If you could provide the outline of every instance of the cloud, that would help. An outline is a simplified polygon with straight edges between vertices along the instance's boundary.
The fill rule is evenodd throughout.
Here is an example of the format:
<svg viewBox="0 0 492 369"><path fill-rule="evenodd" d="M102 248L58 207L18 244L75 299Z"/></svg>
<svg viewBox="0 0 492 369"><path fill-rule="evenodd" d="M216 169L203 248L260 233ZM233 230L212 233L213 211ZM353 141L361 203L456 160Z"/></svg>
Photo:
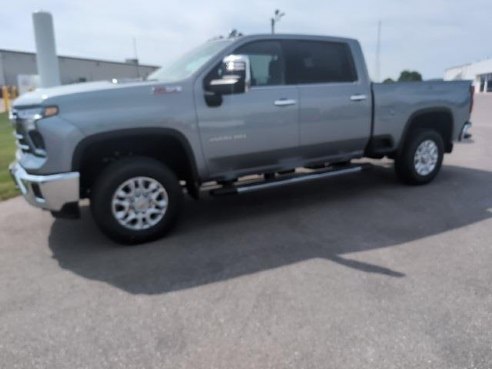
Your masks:
<svg viewBox="0 0 492 369"><path fill-rule="evenodd" d="M142 63L164 64L186 50L219 34L225 34L234 27L247 34L269 32L269 20L275 8L280 8L287 14L277 26L280 33L306 33L347 36L360 39L370 71L374 70L377 24L380 19L383 23L381 58L381 77L396 77L402 69L413 69L421 71L426 78L441 77L445 68L487 57L492 57L492 51L486 39L492 32L490 18L492 3L488 0L463 1L459 0L371 0L293 1L249 0L245 2L233 2L222 0L199 1L183 0L174 2L152 0L130 1L103 1L89 0L73 2L58 0L43 0L42 7L54 14L58 53L62 55L69 55L119 60L133 57L133 36L137 39L139 57ZM22 50L34 50L31 13L39 8L38 2L25 0L18 2L6 2L0 9L3 29L0 35L0 47Z"/></svg>

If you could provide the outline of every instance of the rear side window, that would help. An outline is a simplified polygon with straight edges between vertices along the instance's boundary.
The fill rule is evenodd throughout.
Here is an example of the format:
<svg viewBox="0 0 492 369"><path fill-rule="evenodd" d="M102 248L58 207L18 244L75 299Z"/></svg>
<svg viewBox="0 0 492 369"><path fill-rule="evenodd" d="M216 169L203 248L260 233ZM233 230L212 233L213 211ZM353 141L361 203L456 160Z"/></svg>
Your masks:
<svg viewBox="0 0 492 369"><path fill-rule="evenodd" d="M288 40L284 42L284 47L286 58L286 80L287 84L304 84L353 82L357 80L357 76L351 52L347 44L337 42L315 41Z"/></svg>

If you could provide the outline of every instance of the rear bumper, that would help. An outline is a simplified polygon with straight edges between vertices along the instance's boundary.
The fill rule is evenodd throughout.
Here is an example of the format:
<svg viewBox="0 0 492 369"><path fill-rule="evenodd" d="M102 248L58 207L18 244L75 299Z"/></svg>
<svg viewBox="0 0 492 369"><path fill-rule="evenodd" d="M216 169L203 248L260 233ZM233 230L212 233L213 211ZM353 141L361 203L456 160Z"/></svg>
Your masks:
<svg viewBox="0 0 492 369"><path fill-rule="evenodd" d="M8 166L12 177L23 196L30 205L44 209L54 211L60 211L65 204L79 202L79 172L73 172L48 175L32 175L26 172L19 163L15 162Z"/></svg>
<svg viewBox="0 0 492 369"><path fill-rule="evenodd" d="M466 142L471 140L472 136L472 135L470 132L472 125L472 123L470 122L466 122L463 126L460 133L459 137L459 141L462 142Z"/></svg>

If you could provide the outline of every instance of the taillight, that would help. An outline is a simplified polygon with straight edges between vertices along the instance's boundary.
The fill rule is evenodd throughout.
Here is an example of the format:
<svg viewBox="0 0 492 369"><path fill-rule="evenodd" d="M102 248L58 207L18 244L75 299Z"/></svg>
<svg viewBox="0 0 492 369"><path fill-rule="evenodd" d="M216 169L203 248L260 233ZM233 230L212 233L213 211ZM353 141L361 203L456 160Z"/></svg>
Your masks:
<svg viewBox="0 0 492 369"><path fill-rule="evenodd" d="M473 109L474 103L474 95L475 89L473 85L471 85L470 88L470 114L471 114Z"/></svg>

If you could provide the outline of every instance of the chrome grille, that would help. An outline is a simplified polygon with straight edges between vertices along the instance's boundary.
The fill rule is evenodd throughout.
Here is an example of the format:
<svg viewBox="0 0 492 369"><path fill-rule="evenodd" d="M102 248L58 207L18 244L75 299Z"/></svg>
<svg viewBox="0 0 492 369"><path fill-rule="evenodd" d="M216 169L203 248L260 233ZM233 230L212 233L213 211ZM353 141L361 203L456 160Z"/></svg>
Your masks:
<svg viewBox="0 0 492 369"><path fill-rule="evenodd" d="M22 135L21 135L14 133L14 135L16 139L16 144L19 149L24 152L31 153L32 151L30 147Z"/></svg>
<svg viewBox="0 0 492 369"><path fill-rule="evenodd" d="M31 153L32 151L23 128L22 126L22 122L16 122L15 125L15 130L13 133L16 140L17 147L24 152L26 152Z"/></svg>
<svg viewBox="0 0 492 369"><path fill-rule="evenodd" d="M30 137L29 132L26 127L28 125L29 121L20 117L22 116L17 109L12 109L10 113L10 120L14 128L13 134L15 138L16 144L19 150L20 150L24 153L31 153L38 156L45 156L44 148L40 148L35 146Z"/></svg>

